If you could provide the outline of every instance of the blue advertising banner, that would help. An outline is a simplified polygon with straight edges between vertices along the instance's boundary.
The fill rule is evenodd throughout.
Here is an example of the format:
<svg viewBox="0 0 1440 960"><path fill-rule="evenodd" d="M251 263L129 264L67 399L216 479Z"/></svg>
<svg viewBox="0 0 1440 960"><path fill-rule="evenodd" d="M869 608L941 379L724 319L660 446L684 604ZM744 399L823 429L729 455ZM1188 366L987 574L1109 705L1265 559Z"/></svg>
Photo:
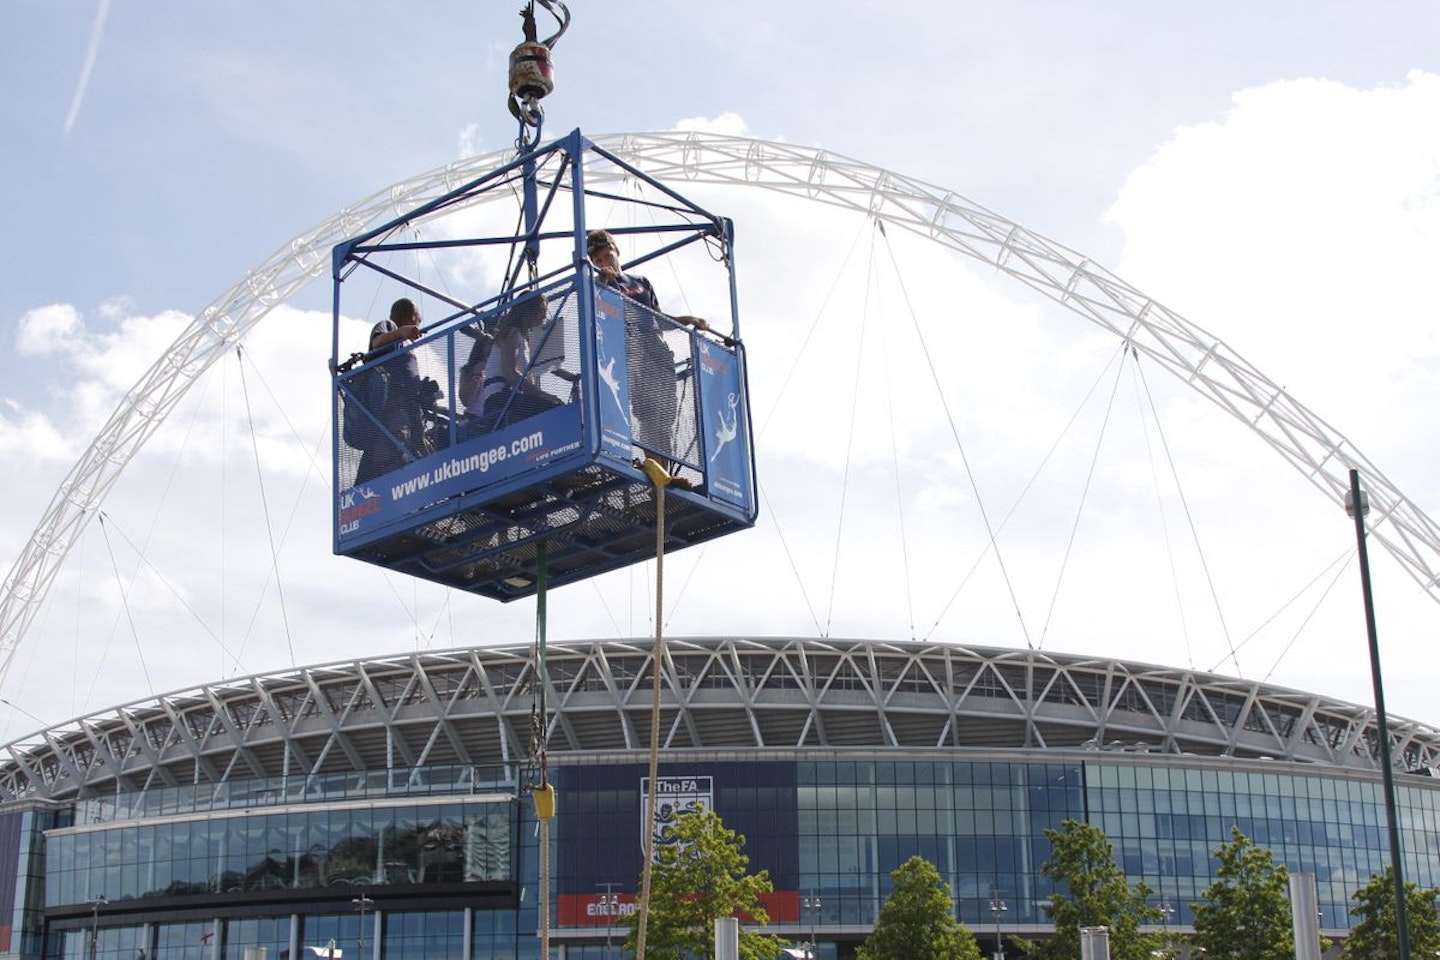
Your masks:
<svg viewBox="0 0 1440 960"><path fill-rule="evenodd" d="M709 494L747 511L751 509L752 501L748 424L740 378L739 360L736 356L704 338L698 338L699 373L698 398L701 407L702 445L706 462L705 469Z"/></svg>
<svg viewBox="0 0 1440 960"><path fill-rule="evenodd" d="M602 452L628 464L632 458L632 439L625 328L624 302L620 294L607 288L596 287L596 360L600 383L599 418Z"/></svg>
<svg viewBox="0 0 1440 960"><path fill-rule="evenodd" d="M704 761L660 764L655 819L649 826L644 819L648 789L648 770L642 765L563 767L552 771L559 794L565 798L565 815L554 820L555 889L560 926L603 926L607 921L596 900L608 889L620 895L614 922L619 935L620 917L629 912L638 891L647 826L654 829L659 843L673 843L666 827L687 811L702 805L720 815L726 828L743 836L750 872L768 871L778 898L800 887L800 850L805 841L800 829L797 768L813 765L793 763L733 763ZM772 917L798 918L798 903L778 904L765 900ZM813 784L805 795L814 797Z"/></svg>
<svg viewBox="0 0 1440 960"><path fill-rule="evenodd" d="M340 541L376 530L447 498L493 486L544 465L556 457L579 450L581 442L580 404L572 403L545 412L430 455L406 465L368 483L341 491L339 509Z"/></svg>

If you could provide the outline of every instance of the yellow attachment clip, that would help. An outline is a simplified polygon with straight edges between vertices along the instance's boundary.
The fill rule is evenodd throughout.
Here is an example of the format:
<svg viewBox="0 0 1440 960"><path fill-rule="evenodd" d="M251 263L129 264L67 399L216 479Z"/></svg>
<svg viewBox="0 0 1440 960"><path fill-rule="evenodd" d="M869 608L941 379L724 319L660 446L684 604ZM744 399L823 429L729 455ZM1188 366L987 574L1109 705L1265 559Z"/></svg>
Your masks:
<svg viewBox="0 0 1440 960"><path fill-rule="evenodd" d="M657 488L668 485L674 479L660 462L652 457L646 457L640 466Z"/></svg>
<svg viewBox="0 0 1440 960"><path fill-rule="evenodd" d="M553 785L547 782L535 788L533 794L537 819L542 820L554 819L556 809L556 792Z"/></svg>

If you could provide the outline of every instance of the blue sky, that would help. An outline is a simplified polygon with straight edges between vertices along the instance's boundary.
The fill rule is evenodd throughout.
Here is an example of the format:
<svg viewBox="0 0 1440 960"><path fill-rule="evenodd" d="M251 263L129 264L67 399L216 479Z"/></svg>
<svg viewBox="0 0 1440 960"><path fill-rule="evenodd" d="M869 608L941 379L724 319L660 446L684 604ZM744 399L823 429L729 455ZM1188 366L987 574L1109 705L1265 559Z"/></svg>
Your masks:
<svg viewBox="0 0 1440 960"><path fill-rule="evenodd" d="M1352 438L1432 517L1439 508L1433 421L1439 297L1429 279L1440 239L1440 55L1433 50L1440 10L1425 4L1270 3L918 4L891 12L861 3L576 3L574 25L556 49L558 89L547 102L550 133L668 130L687 120L830 150L946 187L1093 258L1214 333ZM371 193L462 156L507 147L515 133L503 105L505 56L519 38L518 5L459 3L21 3L0 6L0 118L7 132L0 169L11 226L0 241L0 453L16 465L0 532L0 563L9 568L64 475L120 396L193 315L288 239ZM458 602L360 573L327 555L328 518L304 515L276 564L293 580L285 612L232 586L240 560L196 543L220 538L236 550L262 522L237 492L249 449L227 431L228 452L188 449L176 415L175 435L142 456L112 493L110 542L92 524L0 693L21 712L0 719L10 736L115 702L242 672L427 645L528 639L527 610ZM1220 584L1238 608L1226 642L1199 621L1153 621L1122 579L1085 581L1083 605L1045 641L1057 647L1207 669L1344 547L1345 523L1302 484L1252 438L1206 416L1181 390L1166 401L1171 433L1194 447L1185 472L1205 543L1267 562L1240 579L1277 581L1265 599L1241 599L1242 584ZM1078 399L1030 385L1062 368L1079 384L1100 374L1107 350L989 276L912 248L920 299L935 314L957 288L978 299L951 335L956 378L1007 371L986 384L983 433L1048 440ZM1363 702L1368 694L1352 572L1299 622L1239 658L1244 673ZM837 519L807 501L842 484L844 437L757 402L757 420L774 415L761 463L786 540L832 543ZM741 282L807 321L846 253L816 237L830 223L805 209L769 216L749 198L734 202L741 242L760 231L779 256L741 264ZM303 312L269 320L247 346L269 388L299 417L324 414L325 320ZM1440 616L1406 579L1382 578L1381 631L1394 666L1394 710L1438 723L1423 670ZM723 583L756 598L743 613L682 593L674 626L683 631L813 632L820 615L727 571ZM644 583L635 575L551 609L561 637L646 633ZM778 403L784 318L760 308L746 330L774 353L754 365L756 400ZM124 541L150 536L165 583L121 601ZM947 621L937 637L1004 646L1024 639L981 614ZM832 630L903 638L911 625L876 610L838 617ZM778 551L759 530L716 552L738 569ZM1032 522L1064 545L1075 503L1060 493ZM995 470L995 500L1028 468L998 469L1008 447L975 452ZM915 548L927 570L945 570L964 539ZM181 494L204 486L224 491L225 519L213 537L208 501ZM1110 513L1099 537L1116 558L1133 554ZM1140 461L1120 460L1108 489L1121 503ZM949 504L942 484L918 493L922 512ZM1082 626L1118 616L1137 621L1115 636ZM819 609L841 568L805 588ZM292 306L323 309L329 288L315 285ZM176 474L180 460L211 465L218 473ZM284 389L319 373L319 381L289 400ZM971 366L977 347L1007 361ZM238 387L232 370L210 397ZM73 690L50 697L57 673Z"/></svg>

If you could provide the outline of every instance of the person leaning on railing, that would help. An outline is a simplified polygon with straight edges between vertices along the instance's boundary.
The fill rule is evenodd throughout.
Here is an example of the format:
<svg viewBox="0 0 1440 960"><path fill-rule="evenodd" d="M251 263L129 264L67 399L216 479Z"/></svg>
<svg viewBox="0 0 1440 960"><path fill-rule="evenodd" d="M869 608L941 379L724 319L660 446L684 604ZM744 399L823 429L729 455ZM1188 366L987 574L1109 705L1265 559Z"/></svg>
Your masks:
<svg viewBox="0 0 1440 960"><path fill-rule="evenodd" d="M417 339L421 334L419 311L411 300L402 297L392 304L389 317L376 323L371 331L366 364L356 379L356 394L373 415L377 417L394 440L377 432L374 441L363 446L355 481L358 486L403 465L406 457L396 442L417 459L431 452L426 433L426 406L433 408L439 388L433 380L422 380L413 353L397 359L391 356L406 342Z"/></svg>
<svg viewBox="0 0 1440 960"><path fill-rule="evenodd" d="M587 233L587 253L600 282L654 312L626 311L626 345L629 373L633 437L638 445L665 458L671 455L671 439L677 413L675 357L665 341L656 314L662 314L653 287L648 279L639 275L626 273L620 268L619 249L613 236L607 230L592 230ZM700 317L682 316L669 318L677 323L708 332L710 326Z"/></svg>

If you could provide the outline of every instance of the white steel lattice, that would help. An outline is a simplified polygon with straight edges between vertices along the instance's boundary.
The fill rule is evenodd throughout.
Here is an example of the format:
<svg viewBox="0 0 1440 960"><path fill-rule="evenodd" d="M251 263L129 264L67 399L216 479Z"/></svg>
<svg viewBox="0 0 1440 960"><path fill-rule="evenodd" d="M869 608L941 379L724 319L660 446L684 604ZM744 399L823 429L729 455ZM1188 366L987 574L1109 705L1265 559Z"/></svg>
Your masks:
<svg viewBox="0 0 1440 960"><path fill-rule="evenodd" d="M956 749L1078 760L1095 751L1141 763L1230 763L1266 759L1319 771L1377 773L1379 753L1373 716L1369 709L1289 689L1215 675L1084 656L907 642L782 638L668 639L663 692L663 746L671 756L835 755L956 757ZM292 792L318 776L350 777L363 785L377 773L523 765L537 678L528 646L455 650L331 664L222 682L98 712L7 746L0 767L0 801L137 796L162 787L229 784L238 797L250 790ZM637 759L647 750L652 644L647 640L553 643L548 650L549 755L553 763ZM1392 717L1395 752L1406 770L1427 775L1440 761L1440 729Z"/></svg>
<svg viewBox="0 0 1440 960"><path fill-rule="evenodd" d="M1348 472L1353 467L1362 473L1371 507L1370 533L1432 597L1440 601L1440 526L1412 503L1347 439L1217 339L1082 256L948 190L822 150L760 140L699 133L606 135L591 141L659 180L755 187L855 211L925 237L993 267L1119 337L1259 434L1281 457L1338 504L1349 487ZM280 248L204 310L130 391L63 482L6 579L0 597L0 683L66 555L122 470L202 372L232 349L272 309L325 272L333 244L448 193L510 159L509 152L497 152L455 163L389 187L343 210ZM617 179L620 173L600 162L585 172L591 186Z"/></svg>

